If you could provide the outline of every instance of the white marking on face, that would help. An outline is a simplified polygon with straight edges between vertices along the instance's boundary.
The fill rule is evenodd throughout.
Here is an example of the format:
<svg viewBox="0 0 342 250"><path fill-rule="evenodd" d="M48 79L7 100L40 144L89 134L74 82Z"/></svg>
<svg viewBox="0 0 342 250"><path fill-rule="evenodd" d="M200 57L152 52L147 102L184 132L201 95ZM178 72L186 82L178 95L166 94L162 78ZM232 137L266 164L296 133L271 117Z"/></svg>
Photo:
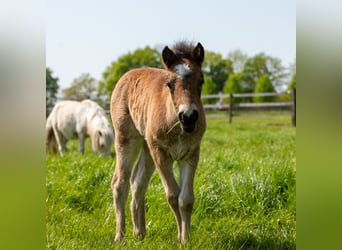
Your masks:
<svg viewBox="0 0 342 250"><path fill-rule="evenodd" d="M179 64L175 66L175 72L179 77L183 79L188 75L191 73L191 67L190 69L189 65L185 64Z"/></svg>
<svg viewBox="0 0 342 250"><path fill-rule="evenodd" d="M185 115L188 117L190 117L194 110L198 111L196 110L198 110L195 104L191 103L190 105L185 105L183 104L179 106L179 113L184 112L184 116Z"/></svg>

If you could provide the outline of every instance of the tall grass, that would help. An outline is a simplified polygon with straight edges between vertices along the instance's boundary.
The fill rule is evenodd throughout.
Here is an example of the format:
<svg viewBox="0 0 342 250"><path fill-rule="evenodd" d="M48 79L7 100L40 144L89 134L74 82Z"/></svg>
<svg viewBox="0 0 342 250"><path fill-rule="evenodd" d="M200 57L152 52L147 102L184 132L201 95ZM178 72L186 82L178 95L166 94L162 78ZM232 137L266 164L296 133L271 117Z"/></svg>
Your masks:
<svg viewBox="0 0 342 250"><path fill-rule="evenodd" d="M191 240L185 247L178 244L176 222L167 202L160 178L155 171L146 195L146 214L147 234L144 240L133 238L129 207L130 197L126 207L127 236L122 244L114 246L115 219L110 182L115 165L115 158L105 158L91 154L89 141L87 141L85 155L77 154L77 141L68 143L69 152L62 157L51 155L46 155L46 164L47 172L46 181L47 195L46 199L47 249L176 249L181 248L192 249L295 249L296 233L296 151L295 142L296 130L290 126L290 117L244 118L237 117L232 124L228 124L227 119L208 119L208 127L201 146L201 156L195 178L194 191L196 198L192 218L192 227ZM178 179L178 167L175 163L175 172Z"/></svg>

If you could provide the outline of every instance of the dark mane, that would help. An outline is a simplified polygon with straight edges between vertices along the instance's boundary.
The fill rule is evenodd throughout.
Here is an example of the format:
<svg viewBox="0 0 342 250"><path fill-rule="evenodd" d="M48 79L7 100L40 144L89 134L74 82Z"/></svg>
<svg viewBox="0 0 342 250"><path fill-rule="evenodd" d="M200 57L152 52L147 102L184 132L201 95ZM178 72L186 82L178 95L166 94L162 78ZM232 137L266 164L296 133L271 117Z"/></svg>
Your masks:
<svg viewBox="0 0 342 250"><path fill-rule="evenodd" d="M172 49L179 59L180 58L185 57L185 58L192 59L192 51L195 46L193 42L183 41L178 41L180 42L176 42Z"/></svg>

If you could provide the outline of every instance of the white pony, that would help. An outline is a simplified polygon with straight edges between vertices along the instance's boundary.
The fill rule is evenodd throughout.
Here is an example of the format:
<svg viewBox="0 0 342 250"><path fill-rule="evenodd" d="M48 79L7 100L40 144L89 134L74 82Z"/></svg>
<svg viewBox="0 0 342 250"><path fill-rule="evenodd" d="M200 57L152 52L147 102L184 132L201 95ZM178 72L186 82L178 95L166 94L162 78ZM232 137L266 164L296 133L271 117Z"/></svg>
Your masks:
<svg viewBox="0 0 342 250"><path fill-rule="evenodd" d="M109 127L109 123L104 110L96 103L90 100L85 100L80 102L76 101L62 101L56 104L48 117L46 125L46 144L48 151L56 152L58 147L59 154L63 155L67 141L71 139L78 138L79 142L79 152L84 153L84 146L85 138L89 136L91 141L91 145L93 153L100 153L110 155L111 153L111 146L114 141L113 129Z"/></svg>

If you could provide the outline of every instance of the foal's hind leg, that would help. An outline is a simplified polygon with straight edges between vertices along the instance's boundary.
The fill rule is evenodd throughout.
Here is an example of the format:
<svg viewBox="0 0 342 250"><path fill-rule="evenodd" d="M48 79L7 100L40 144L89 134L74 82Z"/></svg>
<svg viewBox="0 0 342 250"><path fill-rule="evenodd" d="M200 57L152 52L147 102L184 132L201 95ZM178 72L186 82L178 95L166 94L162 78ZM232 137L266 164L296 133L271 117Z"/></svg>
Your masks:
<svg viewBox="0 0 342 250"><path fill-rule="evenodd" d="M121 241L125 232L125 206L129 190L129 181L131 174L132 167L138 155L141 144L141 139L138 137L127 136L127 138L118 133L115 139L116 159L116 165L114 175L112 181L112 186L116 219L116 232L115 241Z"/></svg>
<svg viewBox="0 0 342 250"><path fill-rule="evenodd" d="M142 235L140 236L144 237L146 233L145 218L145 195L148 187L149 181L155 169L155 167L146 144L145 142L141 149L140 156L138 161L133 171L131 178L132 201L131 202L131 214L134 227L134 234L137 236Z"/></svg>

